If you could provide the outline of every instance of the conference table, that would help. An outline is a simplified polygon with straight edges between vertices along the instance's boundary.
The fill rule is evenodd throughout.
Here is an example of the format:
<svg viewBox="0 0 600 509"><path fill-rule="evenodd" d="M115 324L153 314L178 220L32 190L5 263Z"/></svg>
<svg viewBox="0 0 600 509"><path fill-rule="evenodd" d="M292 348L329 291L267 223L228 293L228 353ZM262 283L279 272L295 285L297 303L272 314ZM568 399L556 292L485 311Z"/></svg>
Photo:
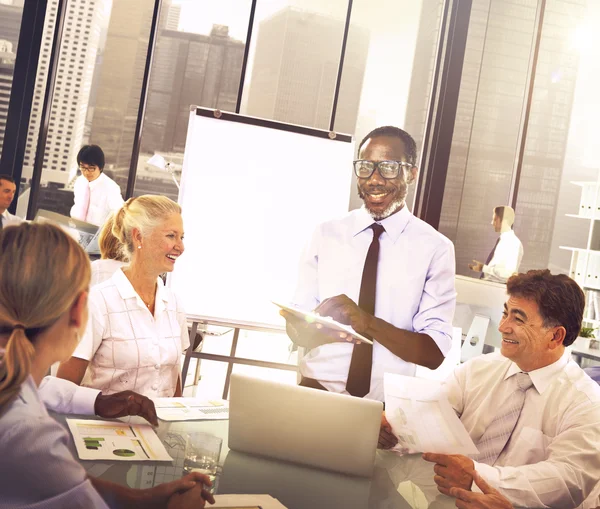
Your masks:
<svg viewBox="0 0 600 509"><path fill-rule="evenodd" d="M277 460L228 450L228 420L201 421L159 422L157 434L173 459L173 464L164 462L80 461L90 475L134 488L148 488L182 476L186 433L197 431L210 433L223 439L220 461L222 468L216 483L217 494L268 494L279 500L288 509L402 509L450 508L455 507L455 500L439 493L433 480L433 465L422 460L419 454L399 456L391 452L378 450L372 478L359 478ZM66 416L53 413L53 418L66 427ZM143 422L139 417L123 419L138 423ZM76 448L72 446L73 455L77 458ZM73 418L85 418L76 416L67 416Z"/></svg>

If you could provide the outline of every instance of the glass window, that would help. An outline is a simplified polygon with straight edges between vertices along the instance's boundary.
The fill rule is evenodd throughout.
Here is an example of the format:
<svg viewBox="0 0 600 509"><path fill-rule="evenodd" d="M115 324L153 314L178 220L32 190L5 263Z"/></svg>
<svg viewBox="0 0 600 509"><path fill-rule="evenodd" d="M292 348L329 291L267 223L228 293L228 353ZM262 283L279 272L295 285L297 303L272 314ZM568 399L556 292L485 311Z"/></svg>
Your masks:
<svg viewBox="0 0 600 509"><path fill-rule="evenodd" d="M194 0L175 0L164 3L160 15L160 27L156 43L148 87L147 99L134 192L135 196L146 194L164 194L177 201L177 188L168 172L147 164L149 159L155 154L159 154L173 169L175 177L179 180L182 164L191 104L234 112L236 107L251 5L251 0L221 0L209 2L198 2Z"/></svg>
<svg viewBox="0 0 600 509"><path fill-rule="evenodd" d="M0 156L1 156L3 144L9 104L13 82L13 78L18 42L21 26L21 22L23 11L24 0L11 0L0 2Z"/></svg>
<svg viewBox="0 0 600 509"><path fill-rule="evenodd" d="M125 2L95 2L90 5L90 16L84 15L78 2L68 2L67 18L86 28L82 36L66 23L63 33L47 140L44 150L44 162L40 192L36 208L44 208L68 215L73 204L73 183L78 174L76 156L82 145L91 143L101 146L105 154L105 173L119 184L124 196L131 156L154 4L154 0L129 0ZM42 103L47 77L46 67L38 69L34 99ZM45 41L52 42L56 15L55 8L47 14L43 37ZM41 106L32 111L28 138L36 141L41 114ZM26 151L23 172L23 177L31 178L35 157L35 149ZM52 45L43 45L40 55L40 62L48 62ZM78 77L82 80L74 90L72 86ZM18 205L27 207L25 199ZM81 36L88 45L83 47ZM64 161L65 153L69 157Z"/></svg>
<svg viewBox="0 0 600 509"><path fill-rule="evenodd" d="M537 0L485 1L475 0L472 5L458 104L439 227L439 231L455 242L457 274L479 277L480 273L468 269L472 260L486 261L498 237L491 224L493 207L510 205L511 191L519 149L519 139L528 92L528 76L530 72L532 51L534 50Z"/></svg>
<svg viewBox="0 0 600 509"><path fill-rule="evenodd" d="M257 4L241 108L242 114L322 129L329 129L347 10L347 0L259 0Z"/></svg>
<svg viewBox="0 0 600 509"><path fill-rule="evenodd" d="M404 0L396 2L381 0L354 0L334 127L336 131L354 135L357 147L363 137L376 127L387 125L393 125L404 129L412 135L417 144L417 151L421 150L433 80L434 67L440 32L441 17L444 0ZM362 201L354 191L357 178L353 175L350 209L362 206ZM412 208L415 186L409 188L407 203Z"/></svg>

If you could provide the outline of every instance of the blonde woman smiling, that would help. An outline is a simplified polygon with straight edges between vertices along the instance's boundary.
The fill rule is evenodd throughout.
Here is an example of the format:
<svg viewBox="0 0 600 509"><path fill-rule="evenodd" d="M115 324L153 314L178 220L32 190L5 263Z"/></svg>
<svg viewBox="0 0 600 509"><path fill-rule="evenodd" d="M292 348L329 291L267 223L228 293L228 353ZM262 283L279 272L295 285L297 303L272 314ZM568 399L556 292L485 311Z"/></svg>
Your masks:
<svg viewBox="0 0 600 509"><path fill-rule="evenodd" d="M59 367L57 376L82 385L100 389L105 395L129 389L151 398L181 396L180 361L182 353L189 345L189 338L184 310L173 292L164 286L159 274L172 271L177 258L183 253L183 225L180 206L166 197L146 195L129 199L115 215L113 233L122 244L130 261L129 265L117 270L110 279L93 287L90 293L90 320L84 336L70 359Z"/></svg>

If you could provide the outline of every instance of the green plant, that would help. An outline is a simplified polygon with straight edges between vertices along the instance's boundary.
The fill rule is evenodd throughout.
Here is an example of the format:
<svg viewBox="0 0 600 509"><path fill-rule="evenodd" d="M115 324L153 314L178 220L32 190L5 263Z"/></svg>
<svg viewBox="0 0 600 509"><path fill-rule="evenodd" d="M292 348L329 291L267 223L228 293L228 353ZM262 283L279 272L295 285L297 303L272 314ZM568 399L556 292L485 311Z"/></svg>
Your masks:
<svg viewBox="0 0 600 509"><path fill-rule="evenodd" d="M595 338L594 329L590 327L582 327L579 334L579 337L588 338Z"/></svg>

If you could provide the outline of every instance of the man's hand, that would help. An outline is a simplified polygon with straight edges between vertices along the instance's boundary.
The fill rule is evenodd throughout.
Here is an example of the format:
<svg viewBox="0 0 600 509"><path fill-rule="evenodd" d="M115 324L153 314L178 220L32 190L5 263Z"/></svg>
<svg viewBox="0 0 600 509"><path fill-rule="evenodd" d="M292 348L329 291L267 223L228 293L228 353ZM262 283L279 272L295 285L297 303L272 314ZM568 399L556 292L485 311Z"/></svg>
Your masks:
<svg viewBox="0 0 600 509"><path fill-rule="evenodd" d="M113 418L126 416L130 415L135 416L141 416L154 426L158 426L157 416L154 403L148 398L132 391L124 391L110 395L99 394L95 402L94 410L96 415L106 418Z"/></svg>
<svg viewBox="0 0 600 509"><path fill-rule="evenodd" d="M493 488L475 471L473 474L473 479L475 483L481 490L483 494L473 492L460 488L450 488L450 495L456 498L456 507L460 509L513 509L512 504L506 498Z"/></svg>
<svg viewBox="0 0 600 509"><path fill-rule="evenodd" d="M422 455L424 460L435 463L434 470L435 473L434 480L438 486L438 490L445 495L450 495L450 489L455 487L467 490L471 490L473 480L473 476L475 472L473 460L463 455L450 455L426 453Z"/></svg>
<svg viewBox="0 0 600 509"><path fill-rule="evenodd" d="M472 263L468 264L469 268L474 271L479 272L481 272L483 269L484 263L480 262L476 260L473 260Z"/></svg>
<svg viewBox="0 0 600 509"><path fill-rule="evenodd" d="M280 310L279 314L286 319L286 331L292 342L300 346L310 349L329 343L351 341L352 337L343 333L326 329L319 324L310 323L284 310Z"/></svg>
<svg viewBox="0 0 600 509"><path fill-rule="evenodd" d="M315 309L315 312L323 316L328 316L341 323L351 326L354 330L360 334L366 333L370 327L374 317L359 308L357 304L345 295L339 295L325 300Z"/></svg>
<svg viewBox="0 0 600 509"><path fill-rule="evenodd" d="M381 424L378 442L378 448L385 449L391 449L397 444L398 440L392 431L391 425L390 425L385 416L385 412L383 412L381 419Z"/></svg>

